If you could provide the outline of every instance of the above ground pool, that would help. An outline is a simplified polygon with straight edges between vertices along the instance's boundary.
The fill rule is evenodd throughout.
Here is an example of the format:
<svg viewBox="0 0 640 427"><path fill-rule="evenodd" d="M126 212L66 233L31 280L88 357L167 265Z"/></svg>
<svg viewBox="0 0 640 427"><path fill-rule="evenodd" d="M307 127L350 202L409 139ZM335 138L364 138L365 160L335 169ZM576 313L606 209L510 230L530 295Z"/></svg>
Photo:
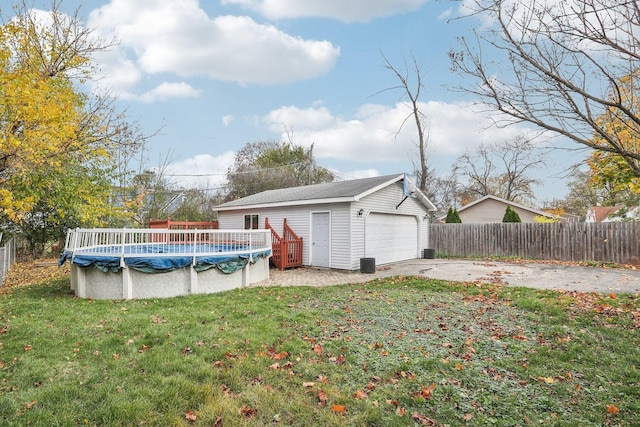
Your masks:
<svg viewBox="0 0 640 427"><path fill-rule="evenodd" d="M68 232L64 251L59 261L60 265L69 260L71 264L71 287L78 297L101 299L123 299L157 297L168 297L198 293L220 292L269 279L269 258L271 254L271 236L269 230L173 230L151 229L75 229Z"/></svg>

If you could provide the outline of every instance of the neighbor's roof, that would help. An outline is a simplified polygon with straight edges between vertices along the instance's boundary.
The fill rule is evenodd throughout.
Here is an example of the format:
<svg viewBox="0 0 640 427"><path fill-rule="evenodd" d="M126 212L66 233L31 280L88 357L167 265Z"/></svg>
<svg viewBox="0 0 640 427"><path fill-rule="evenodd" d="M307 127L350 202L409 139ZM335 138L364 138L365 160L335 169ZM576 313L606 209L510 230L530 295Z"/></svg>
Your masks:
<svg viewBox="0 0 640 427"><path fill-rule="evenodd" d="M621 208L621 204L616 206L597 206L589 207L587 213L587 218L591 217L592 220L596 222L603 222L611 214L617 211Z"/></svg>
<svg viewBox="0 0 640 427"><path fill-rule="evenodd" d="M280 206L291 206L324 203L349 202L357 201L366 196L387 186L403 180L404 174L391 175L343 181L339 181L312 185L270 190L218 205L213 209L218 211L233 210L239 208L258 208ZM436 210L435 206L419 191L418 198L429 210Z"/></svg>
<svg viewBox="0 0 640 427"><path fill-rule="evenodd" d="M512 207L517 208L534 213L537 215L546 217L550 218L554 218L561 219L561 217L557 215L537 209L525 206L496 196L491 195L487 195L479 199L461 207L458 211L459 213L471 207L481 203L486 200L491 199ZM442 217L442 218L446 218L446 215Z"/></svg>

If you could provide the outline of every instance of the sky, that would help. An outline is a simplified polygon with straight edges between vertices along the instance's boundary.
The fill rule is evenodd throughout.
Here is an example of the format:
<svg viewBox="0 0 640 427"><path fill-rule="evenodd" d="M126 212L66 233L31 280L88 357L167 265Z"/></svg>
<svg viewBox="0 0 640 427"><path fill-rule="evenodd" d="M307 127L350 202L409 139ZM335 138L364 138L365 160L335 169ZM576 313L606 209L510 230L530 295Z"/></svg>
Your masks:
<svg viewBox="0 0 640 427"><path fill-rule="evenodd" d="M149 167L167 164L168 177L178 185L205 188L220 188L237 152L250 142L292 139L296 145L312 146L317 165L330 169L339 180L400 173L411 173L417 160L417 132L411 120L401 125L410 113L396 78L385 66L384 55L394 67L412 76L413 58L422 69L424 86L420 98L420 110L426 115L429 134L428 162L438 174L448 175L457 157L483 143L502 142L528 130L524 127L494 128L483 109L470 97L453 89L465 82L451 70L448 52L459 47L458 37L468 36L480 24L474 17L461 18L460 2L439 0L93 0L64 0L62 9L70 12L78 6L85 24L107 40L115 36L119 43L97 58L101 68L98 83L118 97L118 107L125 109L130 120L138 121L148 134L159 132L147 142ZM535 188L538 204L567 195L562 172L585 157L585 153L561 151L552 153L548 167L536 174L543 183Z"/></svg>

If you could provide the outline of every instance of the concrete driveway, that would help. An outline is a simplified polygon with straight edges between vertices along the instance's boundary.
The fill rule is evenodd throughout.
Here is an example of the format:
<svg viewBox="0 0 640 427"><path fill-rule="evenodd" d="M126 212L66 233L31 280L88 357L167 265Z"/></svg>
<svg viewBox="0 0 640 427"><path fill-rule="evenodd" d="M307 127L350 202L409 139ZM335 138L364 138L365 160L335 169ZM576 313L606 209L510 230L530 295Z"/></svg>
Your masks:
<svg viewBox="0 0 640 427"><path fill-rule="evenodd" d="M383 277L398 276L415 276L452 281L492 283L541 289L607 293L640 293L640 270L620 268L611 269L538 263L519 264L504 262L442 259L415 259L386 265L378 265L374 274L326 269L310 268L299 268L282 271L271 269L269 279L255 284L254 286L322 286L351 283L361 283Z"/></svg>

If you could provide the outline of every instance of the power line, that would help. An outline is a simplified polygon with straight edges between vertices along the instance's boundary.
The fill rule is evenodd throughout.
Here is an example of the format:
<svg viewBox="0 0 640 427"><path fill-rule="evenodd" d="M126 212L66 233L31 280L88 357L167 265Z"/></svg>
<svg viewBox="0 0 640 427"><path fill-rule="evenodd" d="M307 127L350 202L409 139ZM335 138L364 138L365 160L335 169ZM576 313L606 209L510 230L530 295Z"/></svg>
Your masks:
<svg viewBox="0 0 640 427"><path fill-rule="evenodd" d="M179 174L163 173L158 175L172 177L204 177L221 176L236 175L251 174L268 171L273 171L290 167L295 166L304 165L308 165L308 162L298 162L294 163L288 164L275 167L255 169L249 171L218 173L194 174Z"/></svg>

